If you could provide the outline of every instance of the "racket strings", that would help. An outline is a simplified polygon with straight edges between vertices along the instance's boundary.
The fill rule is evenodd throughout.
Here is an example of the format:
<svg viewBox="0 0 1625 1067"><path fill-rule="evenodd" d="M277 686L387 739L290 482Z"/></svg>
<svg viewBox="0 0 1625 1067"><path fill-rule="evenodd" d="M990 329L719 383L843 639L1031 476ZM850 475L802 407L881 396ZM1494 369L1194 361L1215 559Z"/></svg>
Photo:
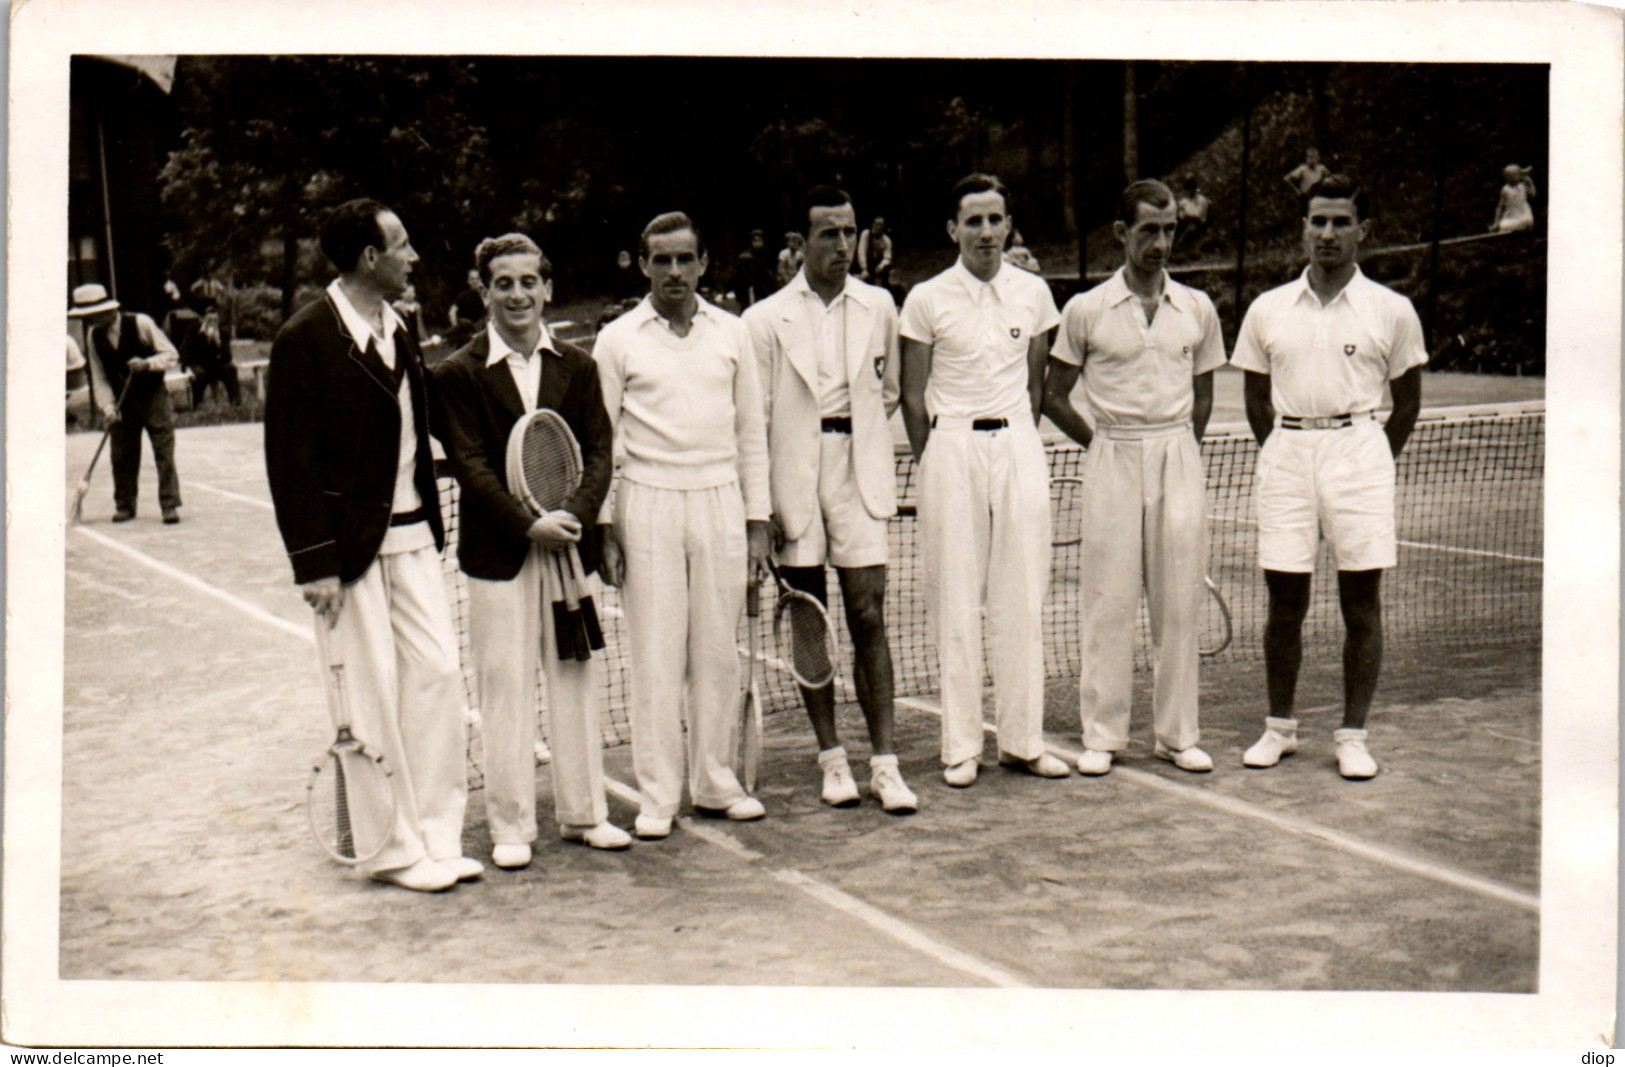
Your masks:
<svg viewBox="0 0 1625 1067"><path fill-rule="evenodd" d="M308 785L311 827L320 845L335 859L352 864L365 861L382 851L393 829L394 807L388 772L379 759L362 747L340 745L329 749L315 765Z"/></svg>
<svg viewBox="0 0 1625 1067"><path fill-rule="evenodd" d="M830 649L829 618L813 599L801 596L793 596L786 599L781 611L788 626L790 639L790 660L796 674L803 683L815 687L823 685L833 676L834 666Z"/></svg>
<svg viewBox="0 0 1625 1067"><path fill-rule="evenodd" d="M581 471L575 451L559 432L560 427L549 420L535 419L527 426L520 451L520 466L526 487L544 510L552 510L562 505L579 483Z"/></svg>

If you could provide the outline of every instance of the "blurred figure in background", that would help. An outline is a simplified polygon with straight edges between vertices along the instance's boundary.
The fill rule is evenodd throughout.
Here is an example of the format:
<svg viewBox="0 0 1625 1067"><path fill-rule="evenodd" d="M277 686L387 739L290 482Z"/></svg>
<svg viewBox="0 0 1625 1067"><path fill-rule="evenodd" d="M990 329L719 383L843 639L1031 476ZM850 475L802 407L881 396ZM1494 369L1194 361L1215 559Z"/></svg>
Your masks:
<svg viewBox="0 0 1625 1067"><path fill-rule="evenodd" d="M1304 197L1315 184L1330 173L1330 168L1321 163L1320 154L1317 148L1311 147L1306 150L1305 160L1284 176L1284 180L1292 189L1295 196Z"/></svg>
<svg viewBox="0 0 1625 1067"><path fill-rule="evenodd" d="M778 253L776 281L777 287L781 288L792 280L800 270L805 258L805 238L799 233L791 231L785 234L786 247Z"/></svg>
<svg viewBox="0 0 1625 1067"><path fill-rule="evenodd" d="M876 216L869 229L859 235L855 261L859 279L884 288L889 287L894 254L894 243L887 231L886 221L883 216Z"/></svg>
<svg viewBox="0 0 1625 1067"><path fill-rule="evenodd" d="M1182 180L1182 193L1177 200L1177 220L1176 247L1180 252L1196 257L1201 255L1207 232L1211 200L1200 191L1198 178L1193 174L1186 174Z"/></svg>
<svg viewBox="0 0 1625 1067"><path fill-rule="evenodd" d="M1533 229L1535 221L1531 201L1538 193L1531 177L1532 169L1512 164L1503 169L1504 184L1500 192L1495 215L1490 227L1492 233L1511 233Z"/></svg>
<svg viewBox="0 0 1625 1067"><path fill-rule="evenodd" d="M239 376L230 354L229 342L223 337L218 306L212 300L200 303L201 316L195 328L191 329L184 342L178 343L181 365L191 373L192 409L198 410L211 384L218 383L223 386L230 404L235 407L241 403Z"/></svg>

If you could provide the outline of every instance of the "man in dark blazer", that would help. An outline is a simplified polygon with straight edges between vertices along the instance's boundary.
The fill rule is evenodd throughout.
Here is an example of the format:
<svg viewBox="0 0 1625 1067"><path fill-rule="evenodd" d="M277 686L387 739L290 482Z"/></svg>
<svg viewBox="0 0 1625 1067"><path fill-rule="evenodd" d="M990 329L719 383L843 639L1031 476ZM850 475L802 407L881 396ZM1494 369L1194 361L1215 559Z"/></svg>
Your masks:
<svg viewBox="0 0 1625 1067"><path fill-rule="evenodd" d="M559 659L552 613L544 607L560 596L562 551L576 543L589 576L586 591L594 594L600 550L595 520L611 481L613 439L593 358L574 346L552 339L541 317L551 293L552 266L529 236L514 233L480 242L474 258L485 295L487 326L435 370L437 428L460 484L458 561L468 580L470 641L482 722L487 814L493 841L493 863L502 868L526 867L537 835L534 751L538 729L534 687L538 664L546 677L555 815L561 838L601 849L624 849L631 836L607 821L599 715L602 687L601 659ZM515 495L507 483L506 449L513 428L528 413L545 407L561 414L581 447L582 484L564 506L537 518Z"/></svg>
<svg viewBox="0 0 1625 1067"><path fill-rule="evenodd" d="M439 560L444 538L429 442L429 384L417 342L388 304L403 291L418 258L397 215L374 200L353 200L330 211L322 227L321 248L340 273L322 297L304 306L285 324L272 345L265 416L265 453L276 517L298 584L314 612L323 668L342 662L347 683L349 714L355 736L381 750L391 767L396 813L388 844L364 869L374 879L418 891L437 891L482 874L482 864L460 854L466 794L464 703L456 639ZM388 817L378 798L351 796L351 817L359 824ZM330 707L337 696L329 678Z"/></svg>

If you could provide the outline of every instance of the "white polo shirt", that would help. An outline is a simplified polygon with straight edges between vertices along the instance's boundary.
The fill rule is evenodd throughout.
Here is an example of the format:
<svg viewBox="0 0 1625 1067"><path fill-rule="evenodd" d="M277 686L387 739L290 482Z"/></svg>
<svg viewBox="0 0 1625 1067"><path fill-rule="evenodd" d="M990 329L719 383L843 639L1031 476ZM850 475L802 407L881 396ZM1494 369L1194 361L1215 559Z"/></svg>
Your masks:
<svg viewBox="0 0 1625 1067"><path fill-rule="evenodd" d="M1356 267L1353 278L1329 303L1323 306L1308 283L1308 269L1296 280L1259 295L1247 312L1230 362L1245 370L1271 375L1271 402L1279 415L1308 418L1372 411L1382 405L1385 383L1428 361L1420 321L1409 298L1369 279Z"/></svg>
<svg viewBox="0 0 1625 1067"><path fill-rule="evenodd" d="M425 505L415 485L417 437L410 375L403 375L397 397L401 414L400 433L392 512L397 514L415 511ZM335 279L327 289L345 327L358 349L365 351L370 341L383 363L393 372L396 364L395 330L405 328L403 321L386 301L382 308L384 337L375 334L367 321L345 295L339 280ZM390 555L419 550L434 545L433 531L426 521L405 526L392 526L387 529L379 550L379 555Z"/></svg>
<svg viewBox="0 0 1625 1067"><path fill-rule="evenodd" d="M679 337L646 296L641 303L606 326L593 346L606 410L614 429L620 479L658 488L686 490L712 488L738 481L748 520L766 520L770 514L766 430L756 359L748 329L740 319L700 299L687 336ZM607 498L598 521L611 522L612 502Z"/></svg>
<svg viewBox="0 0 1625 1067"><path fill-rule="evenodd" d="M1096 426L1155 425L1190 421L1194 404L1193 377L1210 372L1225 363L1222 333L1211 298L1164 275L1157 314L1149 325L1138 297L1129 288L1121 268L1105 282L1069 300L1062 314L1061 329L1051 355L1064 363L1082 366L1085 395Z"/></svg>
<svg viewBox="0 0 1625 1067"><path fill-rule="evenodd" d="M913 288L906 298L900 320L900 336L932 346L932 363L925 395L926 410L931 416L1031 418L1027 358L1030 340L1056 326L1061 319L1047 284L1037 275L1003 265L989 283L971 273L960 258L947 270Z"/></svg>

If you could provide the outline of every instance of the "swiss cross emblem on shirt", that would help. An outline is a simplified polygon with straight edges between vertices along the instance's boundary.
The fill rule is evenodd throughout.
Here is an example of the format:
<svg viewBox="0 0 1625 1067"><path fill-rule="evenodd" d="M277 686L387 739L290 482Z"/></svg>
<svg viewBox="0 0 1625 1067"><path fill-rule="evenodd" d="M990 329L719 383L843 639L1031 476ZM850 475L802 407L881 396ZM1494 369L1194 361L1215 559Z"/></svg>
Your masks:
<svg viewBox="0 0 1625 1067"><path fill-rule="evenodd" d="M1348 357L1353 357L1356 353L1356 344L1345 344L1343 347L1344 354Z"/></svg>
<svg viewBox="0 0 1625 1067"><path fill-rule="evenodd" d="M1019 339L1021 335L1021 327L1012 327L1009 332L1011 337L1014 339Z"/></svg>

